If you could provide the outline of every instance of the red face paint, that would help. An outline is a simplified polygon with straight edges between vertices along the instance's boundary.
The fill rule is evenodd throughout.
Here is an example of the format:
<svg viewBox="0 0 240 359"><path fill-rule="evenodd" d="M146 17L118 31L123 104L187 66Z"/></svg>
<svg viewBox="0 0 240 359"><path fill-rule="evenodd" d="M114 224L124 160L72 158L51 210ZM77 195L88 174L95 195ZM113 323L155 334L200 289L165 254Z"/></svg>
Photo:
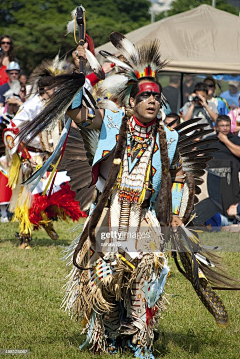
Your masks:
<svg viewBox="0 0 240 359"><path fill-rule="evenodd" d="M159 85L153 82L143 82L138 85L139 87L139 91L136 96L137 96L143 92L149 92L160 93L160 90Z"/></svg>

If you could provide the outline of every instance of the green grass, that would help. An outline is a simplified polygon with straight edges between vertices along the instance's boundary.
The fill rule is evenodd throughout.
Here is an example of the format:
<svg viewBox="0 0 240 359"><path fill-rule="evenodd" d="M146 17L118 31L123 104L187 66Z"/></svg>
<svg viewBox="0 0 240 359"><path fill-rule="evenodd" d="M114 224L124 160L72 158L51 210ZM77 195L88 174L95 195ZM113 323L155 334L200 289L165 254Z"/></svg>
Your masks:
<svg viewBox="0 0 240 359"><path fill-rule="evenodd" d="M56 223L55 227L60 235L60 239L56 241L49 239L43 230L34 233L31 250L18 250L18 241L13 237L19 226L14 223L0 224L0 283L1 287L0 306L0 349L30 349L30 355L0 355L0 358L64 358L68 359L75 358L89 359L95 357L86 349L80 353L78 346L83 343L84 338L80 333L80 325L69 317L60 307L63 295L62 288L67 271L64 263L61 259L63 247L71 243L76 234L68 231L75 226L71 224ZM216 358L232 359L239 358L240 312L239 300L240 296L240 291L224 291L218 292L229 312L230 324L226 330L218 328L213 318L201 303L190 284L177 270L174 263L170 259L171 274L166 287L167 297L170 303L159 324L160 337L155 346L155 357L169 359ZM205 243L220 243L231 242L237 244L240 238L238 234L220 232L215 234L204 232L201 236ZM232 251L228 253L222 253L228 268L228 272L233 276L240 278L240 271L239 267L240 253ZM122 356L118 354L115 358L131 358L131 354ZM109 355L104 354L98 358L110 358Z"/></svg>

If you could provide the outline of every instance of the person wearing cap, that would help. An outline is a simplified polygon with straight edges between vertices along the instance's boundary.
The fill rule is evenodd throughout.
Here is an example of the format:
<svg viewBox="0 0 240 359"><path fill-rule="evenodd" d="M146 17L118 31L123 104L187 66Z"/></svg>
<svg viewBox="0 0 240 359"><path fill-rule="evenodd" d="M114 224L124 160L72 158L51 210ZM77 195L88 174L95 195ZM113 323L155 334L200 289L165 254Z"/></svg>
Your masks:
<svg viewBox="0 0 240 359"><path fill-rule="evenodd" d="M236 108L237 106L238 108L238 101L240 92L239 91L239 81L237 81L233 80L235 81L230 81L228 82L229 88L229 90L225 91L220 94L220 96L226 100L231 110Z"/></svg>
<svg viewBox="0 0 240 359"><path fill-rule="evenodd" d="M4 84L0 86L0 106L4 106L5 104L5 100L4 93L9 90L16 81L18 81L20 74L20 68L19 64L15 61L11 61L7 67L6 72L8 76L9 80ZM19 85L20 87L20 82Z"/></svg>
<svg viewBox="0 0 240 359"><path fill-rule="evenodd" d="M0 47L0 86L8 82L9 80L8 76L6 72L6 66L3 65L4 53L4 52Z"/></svg>

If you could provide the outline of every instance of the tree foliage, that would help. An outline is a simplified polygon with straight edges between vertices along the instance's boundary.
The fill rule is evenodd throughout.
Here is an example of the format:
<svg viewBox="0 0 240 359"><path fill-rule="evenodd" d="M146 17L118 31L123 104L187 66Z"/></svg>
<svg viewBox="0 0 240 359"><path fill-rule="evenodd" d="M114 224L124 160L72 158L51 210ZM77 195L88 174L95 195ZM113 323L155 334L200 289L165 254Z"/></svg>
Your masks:
<svg viewBox="0 0 240 359"><path fill-rule="evenodd" d="M79 6L79 2L75 0L9 0L1 4L0 17L0 34L7 34L13 39L16 56L20 63L22 69L28 73L45 58L49 57L53 58L60 49L62 55L68 53L75 47L75 43L71 34L66 37L66 24L71 19L70 12L77 6ZM83 4L86 10L87 30L94 40L96 47L110 40L108 35L113 31L118 31L122 33L126 33L149 23L150 19L149 8L151 4L148 0L135 0L134 2L127 0L101 0L95 1L89 0L85 0Z"/></svg>
<svg viewBox="0 0 240 359"><path fill-rule="evenodd" d="M156 16L156 21L160 20L169 16L175 15L179 13L187 11L204 4L211 5L212 5L212 0L205 0L204 2L200 0L176 0L172 2L171 8L169 11L161 13ZM224 0L215 0L215 5L217 9L221 10L237 15L239 14L239 10L235 7L228 3Z"/></svg>

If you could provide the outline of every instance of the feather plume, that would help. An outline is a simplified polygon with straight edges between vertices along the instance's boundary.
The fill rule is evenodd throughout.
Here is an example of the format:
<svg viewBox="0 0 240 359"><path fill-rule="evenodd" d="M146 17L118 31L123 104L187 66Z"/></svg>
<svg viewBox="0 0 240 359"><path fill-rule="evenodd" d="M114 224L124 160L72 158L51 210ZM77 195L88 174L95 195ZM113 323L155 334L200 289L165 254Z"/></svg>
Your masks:
<svg viewBox="0 0 240 359"><path fill-rule="evenodd" d="M138 52L135 47L126 37L121 34L117 32L114 32L110 34L110 40L115 47L119 50L120 50L123 55L131 65L135 66L139 61L139 56Z"/></svg>
<svg viewBox="0 0 240 359"><path fill-rule="evenodd" d="M99 86L99 93L105 94L109 92L109 93L113 94L122 90L126 87L128 80L128 78L124 75L109 75Z"/></svg>
<svg viewBox="0 0 240 359"><path fill-rule="evenodd" d="M101 66L94 55L87 49L85 49L86 53L86 57L88 61L90 66L93 71L97 76L100 80L101 80L105 79L105 75L103 71L102 70Z"/></svg>
<svg viewBox="0 0 240 359"><path fill-rule="evenodd" d="M125 70L126 71L132 72L133 69L128 65L124 62L120 60L115 56L108 52L103 50L102 49L99 53L105 58L112 63L114 63L119 67Z"/></svg>
<svg viewBox="0 0 240 359"><path fill-rule="evenodd" d="M24 143L28 143L41 132L50 125L54 125L65 113L73 101L74 98L80 90L84 84L85 80L85 76L82 74L75 73L69 74L56 76L53 80L52 85L57 88L54 94L50 99L47 104L41 112L35 117L34 121L27 123L19 133L19 137L20 141L24 140Z"/></svg>

